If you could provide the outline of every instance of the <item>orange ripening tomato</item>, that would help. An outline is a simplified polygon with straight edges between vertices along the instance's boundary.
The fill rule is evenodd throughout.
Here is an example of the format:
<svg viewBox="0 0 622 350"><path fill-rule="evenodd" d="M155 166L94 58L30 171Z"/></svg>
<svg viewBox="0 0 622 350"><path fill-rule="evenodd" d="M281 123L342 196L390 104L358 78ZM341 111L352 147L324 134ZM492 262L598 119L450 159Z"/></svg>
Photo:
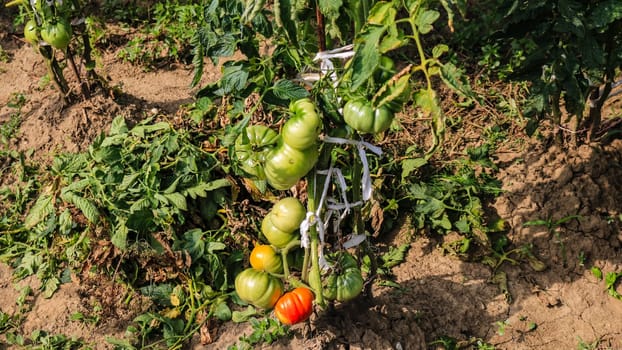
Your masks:
<svg viewBox="0 0 622 350"><path fill-rule="evenodd" d="M252 249L250 256L250 263L253 268L271 273L275 273L278 274L283 273L283 266L282 262L281 257L272 246L268 245L257 245Z"/></svg>
<svg viewBox="0 0 622 350"><path fill-rule="evenodd" d="M299 287L281 296L275 305L274 310L276 316L283 324L292 325L307 320L310 316L313 310L313 306L314 294L307 288Z"/></svg>

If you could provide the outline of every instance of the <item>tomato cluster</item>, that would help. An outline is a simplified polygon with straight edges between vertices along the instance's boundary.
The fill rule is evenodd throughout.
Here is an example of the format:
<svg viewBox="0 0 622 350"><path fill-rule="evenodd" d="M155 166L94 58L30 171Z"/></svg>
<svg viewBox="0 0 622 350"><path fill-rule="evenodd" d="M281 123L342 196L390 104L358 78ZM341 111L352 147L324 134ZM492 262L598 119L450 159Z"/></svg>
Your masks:
<svg viewBox="0 0 622 350"><path fill-rule="evenodd" d="M268 242L278 248L284 248L292 241L299 238L298 230L306 215L306 210L300 201L294 197L285 197L274 204L273 209L263 218L261 226L261 231Z"/></svg>
<svg viewBox="0 0 622 350"><path fill-rule="evenodd" d="M268 154L265 165L265 173L268 183L273 187L279 190L285 190L290 188L294 185L313 168L318 159L319 153L318 137L322 129L322 121L315 109L313 102L308 97L290 103L290 110L295 115L287 120L282 128L281 137L276 148Z"/></svg>
<svg viewBox="0 0 622 350"><path fill-rule="evenodd" d="M69 18L71 9L68 1L56 1L34 0L31 7L29 2L23 2L31 15L29 20L25 23L24 30L24 40L34 46L39 44L42 41L56 49L65 50L68 46L71 40L73 33Z"/></svg>
<svg viewBox="0 0 622 350"><path fill-rule="evenodd" d="M280 134L263 125L250 125L236 139L234 146L234 159L240 168L251 178L265 180L274 188L280 190L289 189L311 170L317 161L319 154L318 138L322 128L322 121L315 109L313 102L308 97L290 103L290 110L294 115L285 122Z"/></svg>
<svg viewBox="0 0 622 350"><path fill-rule="evenodd" d="M290 325L306 320L313 312L313 303L316 297L321 306L325 300L344 302L357 297L363 289L364 282L357 260L346 251L326 255L330 268L323 277L316 264L314 274L312 265L302 263L303 276L312 289L300 287L285 293L285 285L282 277L286 276L288 282L295 286L302 285L289 273L290 263L290 250L300 238L300 227L307 215L306 207L295 197L286 197L276 201L261 223L262 243L255 246L249 255L250 267L242 271L235 279L235 289L240 299L259 308L268 309L274 308L274 314L284 324ZM275 189L284 190L291 188L316 165L319 155L319 137L324 125L311 99L305 98L290 103L292 115L284 124L279 135L268 126L256 125L247 127L236 139L234 146L234 159L245 174L253 178L265 180ZM356 100L344 109L345 121L361 132L380 132L389 127L393 117L393 112L387 109L390 114L382 115L378 112L371 112L376 119L355 121L347 114L358 113L368 113L366 101ZM305 259L310 254L307 249ZM314 259L311 251L310 260Z"/></svg>

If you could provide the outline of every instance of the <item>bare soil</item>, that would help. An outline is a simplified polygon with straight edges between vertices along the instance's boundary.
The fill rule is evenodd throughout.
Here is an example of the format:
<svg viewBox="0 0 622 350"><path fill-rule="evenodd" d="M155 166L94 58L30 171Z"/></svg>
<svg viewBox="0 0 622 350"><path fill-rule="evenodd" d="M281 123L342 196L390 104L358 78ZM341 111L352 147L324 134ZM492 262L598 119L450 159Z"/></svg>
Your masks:
<svg viewBox="0 0 622 350"><path fill-rule="evenodd" d="M374 299L361 298L326 313L314 315L309 325L295 326L293 339L283 339L265 348L288 349L443 349L436 341L444 336L460 339L465 348L476 348L478 339L502 349L531 350L576 349L580 342L598 344L598 349L622 349L622 302L608 295L604 281L596 279L590 269L597 265L604 273L622 271L622 202L622 141L614 140L607 144L589 144L573 149L562 149L516 133L495 156L504 192L490 206L490 212L506 220L513 246L530 246L530 251L547 266L543 271L536 271L527 264L503 264L499 269L507 274L508 290L504 293L493 279L492 269L480 262L468 262L443 253L439 246L455 237L426 236L404 230L385 243L394 245L411 242L407 260L393 270L400 288L374 286ZM49 160L58 152L74 152L84 150L95 136L107 130L112 119L118 114L136 120L155 114L173 115L182 104L191 103L195 91L189 89L193 67L175 65L148 72L117 59L114 52L104 52L99 67L111 86L116 86L118 94L100 94L65 109L50 84L40 84L46 71L43 62L30 47L8 32L5 24L0 29L0 43L9 56L8 62L0 62L0 123L5 123L13 111L7 104L13 94L22 93L28 101L21 111L22 125L11 147L17 150L32 150L36 159ZM134 316L150 305L138 301L132 307L122 304L124 295L106 280L76 281L64 284L51 298L44 298L38 290L38 280L32 277L16 282L8 265L0 265L0 311L10 314L25 312L19 333L27 335L37 330L81 338L97 349L113 349L104 339L109 336L121 338ZM211 343L202 345L198 333L188 347L195 349L224 349L250 330L249 325L229 323L213 328ZM104 305L111 316L95 324L71 320L76 312L90 313L96 305ZM549 230L544 226L524 226L526 222L537 220L556 221L574 215L578 217ZM24 286L30 286L34 292L23 311L15 302ZM621 117L619 101L613 101L607 112L614 117ZM204 78L208 81L218 78L219 71L215 68ZM7 348L0 335L0 349Z"/></svg>

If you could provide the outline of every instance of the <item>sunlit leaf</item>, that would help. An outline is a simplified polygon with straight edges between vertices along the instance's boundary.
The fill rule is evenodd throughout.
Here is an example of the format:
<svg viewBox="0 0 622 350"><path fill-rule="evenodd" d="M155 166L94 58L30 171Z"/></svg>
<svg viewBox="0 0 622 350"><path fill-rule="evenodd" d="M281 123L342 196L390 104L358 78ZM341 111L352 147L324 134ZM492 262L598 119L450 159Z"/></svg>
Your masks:
<svg viewBox="0 0 622 350"><path fill-rule="evenodd" d="M308 96L309 92L301 86L289 80L284 79L276 82L273 86L272 91L276 97L286 100L297 100Z"/></svg>
<svg viewBox="0 0 622 350"><path fill-rule="evenodd" d="M53 196L49 195L41 195L30 210L24 221L24 226L27 228L31 228L33 227L46 218L54 211L53 200Z"/></svg>
<svg viewBox="0 0 622 350"><path fill-rule="evenodd" d="M433 23L440 17L440 13L434 10L427 10L422 12L417 16L416 21L416 25L418 29L421 34L426 34L433 30Z"/></svg>

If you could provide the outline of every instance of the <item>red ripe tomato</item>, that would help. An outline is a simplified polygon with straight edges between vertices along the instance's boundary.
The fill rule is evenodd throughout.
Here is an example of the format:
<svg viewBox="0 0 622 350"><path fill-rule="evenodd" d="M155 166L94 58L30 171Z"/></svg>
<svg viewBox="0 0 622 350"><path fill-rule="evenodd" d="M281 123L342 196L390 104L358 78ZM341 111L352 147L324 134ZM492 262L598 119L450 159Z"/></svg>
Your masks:
<svg viewBox="0 0 622 350"><path fill-rule="evenodd" d="M313 304L314 296L310 289L299 287L281 296L275 305L274 310L276 316L283 324L292 325L307 320L313 311Z"/></svg>

